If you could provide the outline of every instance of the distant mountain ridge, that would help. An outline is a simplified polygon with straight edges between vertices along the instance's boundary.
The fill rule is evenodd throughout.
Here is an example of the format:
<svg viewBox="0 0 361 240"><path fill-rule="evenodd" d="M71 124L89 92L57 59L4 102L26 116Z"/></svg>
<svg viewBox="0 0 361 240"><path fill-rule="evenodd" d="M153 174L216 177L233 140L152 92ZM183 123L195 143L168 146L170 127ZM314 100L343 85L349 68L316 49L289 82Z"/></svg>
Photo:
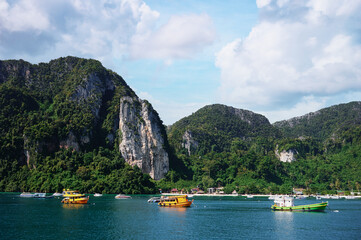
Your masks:
<svg viewBox="0 0 361 240"><path fill-rule="evenodd" d="M219 104L214 104L203 107L193 114L178 121L169 127L168 133L169 137L169 140L176 149L186 148L189 154L192 152L197 151L208 152L212 150L222 151L230 148L231 143L234 138L245 139L260 137L280 137L280 132L274 127L270 123L267 118L259 114L246 110L239 109Z"/></svg>
<svg viewBox="0 0 361 240"><path fill-rule="evenodd" d="M274 123L273 126L277 127L282 132L285 137L295 138L302 137L312 137L317 139L324 140L328 138L336 137L342 132L347 130L352 127L359 126L361 125L361 102L359 101L336 105L326 108L299 117L295 117L288 120L279 121Z"/></svg>

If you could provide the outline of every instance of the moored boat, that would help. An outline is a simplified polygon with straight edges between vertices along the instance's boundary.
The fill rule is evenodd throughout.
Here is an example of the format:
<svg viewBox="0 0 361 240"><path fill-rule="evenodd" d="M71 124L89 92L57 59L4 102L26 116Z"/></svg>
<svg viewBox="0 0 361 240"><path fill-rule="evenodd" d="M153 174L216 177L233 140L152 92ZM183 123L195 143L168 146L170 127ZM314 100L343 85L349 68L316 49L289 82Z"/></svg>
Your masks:
<svg viewBox="0 0 361 240"><path fill-rule="evenodd" d="M274 199L274 204L271 208L272 210L279 211L324 211L328 204L328 202L317 203L313 204L301 205L295 206L294 203L294 199L293 197L285 196L279 196L281 197Z"/></svg>
<svg viewBox="0 0 361 240"><path fill-rule="evenodd" d="M193 200L191 201L189 200L187 195L181 195L179 196L171 196L164 198L162 197L159 202L158 205L164 207L190 207L193 202Z"/></svg>
<svg viewBox="0 0 361 240"><path fill-rule="evenodd" d="M59 197L63 195L64 194L56 192L51 196L55 197Z"/></svg>
<svg viewBox="0 0 361 240"><path fill-rule="evenodd" d="M160 202L161 198L162 197L153 197L149 199L148 200L149 203L153 203Z"/></svg>
<svg viewBox="0 0 361 240"><path fill-rule="evenodd" d="M354 196L344 196L345 199L350 199L348 200L352 199L356 199L356 197Z"/></svg>
<svg viewBox="0 0 361 240"><path fill-rule="evenodd" d="M71 204L87 204L88 200L89 200L89 196L86 197L85 194L82 194L77 191L69 190L70 189L65 190L64 188L63 195L65 198L61 201L62 203Z"/></svg>
<svg viewBox="0 0 361 240"><path fill-rule="evenodd" d="M95 192L94 197L99 197L104 196L100 193L96 193Z"/></svg>
<svg viewBox="0 0 361 240"><path fill-rule="evenodd" d="M34 196L34 198L46 198L46 193L35 193Z"/></svg>
<svg viewBox="0 0 361 240"><path fill-rule="evenodd" d="M34 193L24 192L20 194L20 197L31 198L43 198L41 199L50 198L54 197L52 196L46 196L46 193Z"/></svg>
<svg viewBox="0 0 361 240"><path fill-rule="evenodd" d="M132 196L128 196L123 194L119 194L115 196L115 199L130 199L131 197Z"/></svg>
<svg viewBox="0 0 361 240"><path fill-rule="evenodd" d="M28 198L32 198L36 195L35 194L28 192L24 192L20 194L20 197Z"/></svg>

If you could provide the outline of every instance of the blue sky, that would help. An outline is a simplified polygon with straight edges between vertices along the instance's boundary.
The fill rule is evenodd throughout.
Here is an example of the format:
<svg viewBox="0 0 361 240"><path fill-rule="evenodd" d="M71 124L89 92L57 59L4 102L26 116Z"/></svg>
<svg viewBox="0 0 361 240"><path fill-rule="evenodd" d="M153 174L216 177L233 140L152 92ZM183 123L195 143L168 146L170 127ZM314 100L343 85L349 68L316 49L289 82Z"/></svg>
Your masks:
<svg viewBox="0 0 361 240"><path fill-rule="evenodd" d="M361 0L307 0L301 1L279 0L231 0L227 1L205 0L100 0L96 1L66 0L0 0L0 59L23 59L32 63L47 62L52 59L69 55L100 60L105 67L119 73L141 98L150 101L165 124L169 125L208 104L219 103L263 114L272 122L306 114L331 105L361 100Z"/></svg>

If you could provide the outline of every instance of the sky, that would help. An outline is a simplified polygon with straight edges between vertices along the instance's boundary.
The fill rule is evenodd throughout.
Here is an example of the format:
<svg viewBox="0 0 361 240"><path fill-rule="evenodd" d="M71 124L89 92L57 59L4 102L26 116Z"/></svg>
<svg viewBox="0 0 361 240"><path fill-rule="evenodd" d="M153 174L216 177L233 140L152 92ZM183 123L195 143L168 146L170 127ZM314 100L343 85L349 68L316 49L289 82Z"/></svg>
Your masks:
<svg viewBox="0 0 361 240"><path fill-rule="evenodd" d="M0 60L22 59L34 64L65 56L74 56L99 60L105 67L119 73L140 98L148 100L159 114L165 125L170 125L209 104L222 104L259 113L267 117L271 123L306 114L332 105L361 100L361 0L226 0L59 0L0 0Z"/></svg>

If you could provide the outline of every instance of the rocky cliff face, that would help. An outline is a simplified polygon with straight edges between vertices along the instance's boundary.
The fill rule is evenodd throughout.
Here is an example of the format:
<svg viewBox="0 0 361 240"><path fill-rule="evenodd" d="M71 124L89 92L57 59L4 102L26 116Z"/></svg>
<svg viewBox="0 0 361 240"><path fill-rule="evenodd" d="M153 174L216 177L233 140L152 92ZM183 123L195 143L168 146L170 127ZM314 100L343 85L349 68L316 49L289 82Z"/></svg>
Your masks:
<svg viewBox="0 0 361 240"><path fill-rule="evenodd" d="M16 151L21 153L19 159L30 167L35 169L36 165L32 160L38 154L54 153L60 149L72 149L76 151L89 151L100 146L111 148L117 143L120 151L125 160L132 166L136 165L145 173L149 173L153 179L162 179L169 169L168 153L165 148L167 141L164 127L158 115L149 103L138 98L134 92L120 76L102 66L100 62L95 60L72 57L54 59L48 63L42 63L35 65L19 60L0 61L0 86L5 83L13 88L20 89L19 92L29 95L36 105L32 109L38 112L37 118L33 118L31 124L20 129L23 140L23 146Z"/></svg>
<svg viewBox="0 0 361 240"><path fill-rule="evenodd" d="M289 151L283 150L280 154L277 148L275 151L275 153L277 158L282 162L292 162L298 160L295 157L295 156L297 153L297 151L292 149L287 150Z"/></svg>
<svg viewBox="0 0 361 240"><path fill-rule="evenodd" d="M164 148L165 140L162 134L162 124L158 116L149 103L138 98L122 97L120 100L119 127L121 133L119 149L126 161L132 166L136 165L145 173L149 173L152 178L156 180L162 179L169 169L169 164L168 153Z"/></svg>
<svg viewBox="0 0 361 240"><path fill-rule="evenodd" d="M195 141L192 135L192 132L188 130L186 130L182 138L183 140L182 147L186 149L187 149L188 155L191 155L192 151L193 151L198 148L198 144L199 145L197 141Z"/></svg>

